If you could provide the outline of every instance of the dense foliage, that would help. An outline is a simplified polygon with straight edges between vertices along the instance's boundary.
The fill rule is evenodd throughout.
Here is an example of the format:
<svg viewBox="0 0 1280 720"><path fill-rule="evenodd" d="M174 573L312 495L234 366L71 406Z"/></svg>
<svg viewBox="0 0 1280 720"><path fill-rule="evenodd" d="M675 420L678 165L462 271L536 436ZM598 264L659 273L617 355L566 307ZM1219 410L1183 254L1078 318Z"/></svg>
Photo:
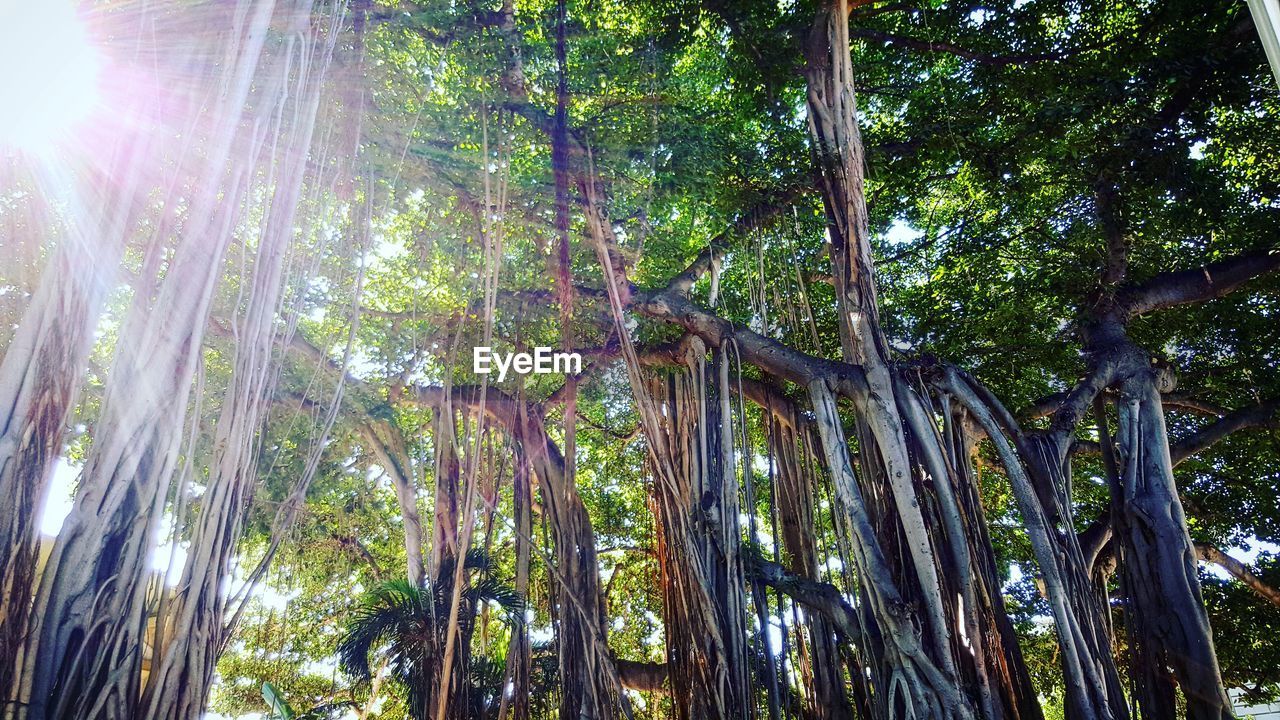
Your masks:
<svg viewBox="0 0 1280 720"><path fill-rule="evenodd" d="M347 703L360 719L434 716L440 675L468 701L461 717L498 718L517 649L527 654L528 713L555 717L564 680L556 660L566 616L584 611L563 600L562 512L522 430L495 418L508 400L539 416L551 445L575 450L563 469L585 507L595 544L607 645L637 717L675 716L672 687L634 679L667 664L670 542L652 436L627 366L584 196L602 190L619 261L639 293L662 290L708 248L724 254L692 280L691 299L729 323L821 359L843 357L828 218L810 125L805 49L816 8L806 0L523 0L355 1L343 18L325 124L335 136L357 129L348 158L311 157L311 165L351 162L351 176L305 195L299 232L312 240L293 258L272 353L279 377L253 447L254 482L232 564L232 592L260 569L220 660L209 709L226 718L264 712L264 682L296 709ZM945 361L975 377L1031 431L1051 429L1053 407L1093 368L1087 327L1122 286L1280 246L1280 96L1245 5L1234 0L1146 2L1019 0L931 2L853 2L847 20L881 322L896 367L927 370ZM1177 488L1193 543L1243 559L1262 588L1277 588L1280 532L1280 277L1261 272L1230 294L1133 318L1127 334L1169 378L1164 404ZM779 509L779 464L770 408L735 397L724 404L741 470L742 565L753 602L742 621L754 713L807 714L808 647L797 628L810 609L767 580L770 567L791 566ZM1001 596L1047 718L1069 713L1052 609L1010 477L993 442L975 442L973 462ZM246 231L221 261L181 453L197 469L165 492L165 546L189 547L217 450L214 431L233 380L257 237ZM1280 698L1280 607L1211 561L1199 570L1224 684L1259 703ZM1 342L18 324L48 253L21 231L37 213L29 172L16 157L0 179L0 217L5 221ZM154 248L126 246L124 286L108 300L63 458L77 468L90 456L116 342ZM488 376L484 400L500 408L484 419L452 390L478 386L470 348L563 347L566 340L584 355L585 371L566 389L564 375ZM1114 511L1105 433L1092 414L1073 429L1069 519L1083 538ZM816 471L809 523L816 575L843 603L863 607L831 478ZM625 322L657 397L677 397L689 327L637 310ZM726 362L731 383L761 381L811 426L815 418L808 393L723 348L702 366L707 378ZM1129 688L1132 630L1113 548L1098 575L1123 683ZM447 642L433 622L463 613L461 665L443 659ZM418 579L406 541L405 480L421 519ZM563 107L572 178L556 177L556 107ZM313 472L297 519L282 533L282 507ZM332 431L322 433L335 382L346 376ZM851 445L867 445L851 410L842 408ZM1201 443L1203 431L1240 416L1234 431ZM557 183L568 191L567 235L556 200ZM480 551L456 576L456 555ZM572 285L572 313L562 311L566 280ZM841 644L835 664L858 654Z"/></svg>

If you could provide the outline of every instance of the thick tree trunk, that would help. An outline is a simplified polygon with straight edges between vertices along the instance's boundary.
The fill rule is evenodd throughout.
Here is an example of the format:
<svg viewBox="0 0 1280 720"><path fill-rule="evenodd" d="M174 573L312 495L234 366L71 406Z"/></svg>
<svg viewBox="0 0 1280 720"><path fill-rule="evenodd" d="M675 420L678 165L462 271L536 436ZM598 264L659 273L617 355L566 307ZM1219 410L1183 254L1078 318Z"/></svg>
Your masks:
<svg viewBox="0 0 1280 720"><path fill-rule="evenodd" d="M36 533L49 478L61 450L66 426L71 416L93 342L93 332L106 296L116 285L119 262L138 209L137 190L146 178L156 138L136 136L129 122L142 126L141 113L149 111L139 107L122 111L118 142L103 155L105 171L84 170L90 176L81 184L99 194L102 187L111 188L96 204L77 194L65 199L71 215L0 363L0 658L9 659L0 663L0 709L8 697L26 627L32 595L37 548Z"/></svg>
<svg viewBox="0 0 1280 720"><path fill-rule="evenodd" d="M1178 705L1170 672L1183 692L1189 720L1218 720L1235 717L1223 684L1200 588L1196 557L1173 476L1166 425L1153 371L1147 368L1130 376L1121 386L1118 439L1120 451L1123 516L1118 530L1124 586L1132 606L1126 616L1134 642L1137 697L1144 718L1173 718Z"/></svg>
<svg viewBox="0 0 1280 720"><path fill-rule="evenodd" d="M921 631L926 626L903 597L897 586L848 456L848 448L834 396L823 380L814 380L809 389L825 459L831 473L834 489L852 540L852 552L867 604L867 614L874 620L881 643L868 643L868 655L876 661L872 679L878 701L873 711L887 716L953 718L972 718L974 712L954 673L943 669L932 657Z"/></svg>
<svg viewBox="0 0 1280 720"><path fill-rule="evenodd" d="M1078 544L1071 522L1067 475L1063 465L1065 455L1050 438L1024 437L1005 409L991 398L979 396L979 391L955 370L947 369L938 386L955 397L987 435L1004 464L1043 579L1059 636L1068 707L1076 718L1104 720L1127 717L1127 708L1115 669L1102 605L1089 579L1089 567ZM1006 431L1014 437L1013 443L1005 436Z"/></svg>
<svg viewBox="0 0 1280 720"><path fill-rule="evenodd" d="M222 123L214 129L204 165L204 187L189 211L194 223L176 248L156 298L137 296L120 340L98 426L100 431L83 472L80 491L44 572L32 614L32 631L20 676L20 716L32 720L84 718L133 718L137 706L147 609L150 558L168 484L177 460L178 442L212 293L236 215L242 176L237 173L221 206L213 189L223 186L229 152L267 33L274 3L266 2L239 16L244 24L233 29L232 55L223 96L214 111Z"/></svg>
<svg viewBox="0 0 1280 720"><path fill-rule="evenodd" d="M232 376L215 432L215 455L178 590L165 615L157 619L160 630L142 703L149 720L196 720L204 712L218 659L227 641L230 628L226 626L227 581L231 577L242 521L257 479L257 435L275 389L278 371L273 357L278 333L276 319L285 284L285 263L294 234L325 77L337 33L332 33L327 41L306 34L288 39L278 60L286 69L303 58L315 58L314 70L297 74L295 92L282 94L278 103L263 103L264 110L293 118L290 126L279 125L272 129L285 138L279 147L280 156L271 158L269 178L279 177L255 258L248 304L236 335ZM310 19L309 1L290 9Z"/></svg>
<svg viewBox="0 0 1280 720"><path fill-rule="evenodd" d="M944 422L944 439L956 484L955 493L970 545L975 551L975 582L979 606L976 612L984 619L977 623L987 637L989 673L1002 693L1005 715L1014 720L1042 720L1043 714L1038 692L1031 678L1019 645L1015 629L1005 610L1003 591L973 465L977 440L964 413L951 405L945 395L941 412Z"/></svg>
<svg viewBox="0 0 1280 720"><path fill-rule="evenodd" d="M745 642L747 635L745 624L746 600L741 566L738 485L728 402L727 353L722 351L709 379L705 345L696 338L689 348L686 367L668 379L662 437L654 438L653 465L665 461L674 472L654 468L654 492L658 524L658 557L662 569L668 665L677 717L687 720L724 720L749 717L753 703Z"/></svg>
<svg viewBox="0 0 1280 720"><path fill-rule="evenodd" d="M0 370L0 405L5 413L0 419L0 659L0 701L6 698L24 635L36 560L37 527L49 477L61 449L65 427L71 413L92 343L92 331L119 255L108 248L99 256L77 241L59 246L6 351Z"/></svg>
<svg viewBox="0 0 1280 720"><path fill-rule="evenodd" d="M907 555L896 572L892 564L877 571L873 565L894 559L864 548L865 565L860 566L871 594L888 598L908 598L922 609L917 619L923 642L920 648L887 645L877 662L884 666L879 695L917 715L938 713L938 704L957 717L970 717L975 711L964 688L952 633L953 617L963 627L973 623L945 605L954 594L942 577L947 558L938 552L938 542L948 535L952 550L967 548L966 538L956 535L956 525L933 531L913 470L923 464L943 483L941 449L935 441L936 432L924 433L918 417L916 439L926 451L920 462L913 462L901 410L911 410L912 398L900 398L881 330L863 184L864 153L858 125L848 38L847 0L822 2L806 45L809 127L827 219L842 349L845 361L862 366L868 386L858 405L858 437L865 492L853 493L854 474L843 472L849 461L834 456L844 447L832 398L815 384L810 389L815 404L832 414L818 423L828 461L850 516L866 515L856 523L854 536L859 543L894 541L892 547L905 546ZM975 674L977 711L988 716L996 713L983 668ZM959 581L972 576L967 551L954 556ZM873 613L886 636L897 634L886 614ZM927 683L913 678L927 665L935 675ZM893 688L903 683L912 691L899 694ZM867 523L866 534L856 531L859 522ZM954 517L954 512L942 508L942 518ZM962 592L971 582L954 589ZM973 614L971 604L962 611Z"/></svg>

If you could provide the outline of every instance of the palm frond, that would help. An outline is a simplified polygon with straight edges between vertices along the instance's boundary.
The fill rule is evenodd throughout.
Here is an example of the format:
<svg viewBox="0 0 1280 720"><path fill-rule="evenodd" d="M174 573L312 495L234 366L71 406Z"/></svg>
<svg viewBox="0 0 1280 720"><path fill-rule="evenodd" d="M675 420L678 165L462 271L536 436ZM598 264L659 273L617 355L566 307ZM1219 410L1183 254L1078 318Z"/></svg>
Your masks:
<svg viewBox="0 0 1280 720"><path fill-rule="evenodd" d="M346 630L337 650L340 668L349 675L361 681L369 681L373 675L368 658L380 643L387 642L393 645L403 645L402 650L408 650L414 643L402 643L397 641L407 640L421 628L423 621L431 616L430 599L426 590L402 579L382 583L368 592L347 624Z"/></svg>
<svg viewBox="0 0 1280 720"><path fill-rule="evenodd" d="M513 622L519 622L522 618L522 614L524 607L524 600L513 587L497 579L490 577L483 577L464 590L464 598L473 602L489 601L498 605Z"/></svg>

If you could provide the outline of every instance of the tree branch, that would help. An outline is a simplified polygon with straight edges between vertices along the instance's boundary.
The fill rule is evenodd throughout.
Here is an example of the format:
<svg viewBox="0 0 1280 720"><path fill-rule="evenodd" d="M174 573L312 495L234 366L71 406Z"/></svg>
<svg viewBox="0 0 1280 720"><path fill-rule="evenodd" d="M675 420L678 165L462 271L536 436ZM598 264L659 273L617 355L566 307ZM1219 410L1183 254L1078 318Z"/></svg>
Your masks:
<svg viewBox="0 0 1280 720"><path fill-rule="evenodd" d="M1213 545L1206 543L1195 543L1196 553L1201 560L1218 565L1261 597L1275 605L1280 607L1280 590L1269 585L1251 571L1245 564L1225 553Z"/></svg>
<svg viewBox="0 0 1280 720"><path fill-rule="evenodd" d="M1280 268L1280 248L1273 246L1257 251L1246 253L1198 268L1159 274L1145 282L1134 286L1121 293L1118 306L1127 317L1134 317L1176 306L1200 303L1227 295L1249 281L1274 271Z"/></svg>
<svg viewBox="0 0 1280 720"><path fill-rule="evenodd" d="M746 571L750 577L778 590L830 620L837 631L848 638L857 638L860 632L857 614L837 588L830 584L804 578L788 573L782 565L757 556L747 558Z"/></svg>
<svg viewBox="0 0 1280 720"><path fill-rule="evenodd" d="M1170 453L1173 465L1176 466L1192 456L1205 450L1235 432L1242 429L1272 425L1280 413L1280 398L1274 398L1253 406L1239 409L1223 416L1218 420L1203 427L1188 437L1171 444Z"/></svg>
<svg viewBox="0 0 1280 720"><path fill-rule="evenodd" d="M1181 392L1172 392L1161 395L1162 405L1166 411L1177 410L1200 415L1220 417L1225 415L1230 411L1223 407ZM1065 392L1059 392L1042 397L1018 412L1017 416L1022 422L1051 416L1067 399L1069 394Z"/></svg>
<svg viewBox="0 0 1280 720"><path fill-rule="evenodd" d="M376 559L364 543L353 535L344 535L336 532L331 534L331 538L340 550L367 564L376 579L381 580L385 578L385 573Z"/></svg>
<svg viewBox="0 0 1280 720"><path fill-rule="evenodd" d="M1161 395L1162 405L1167 409L1176 409L1191 413L1209 416L1221 417L1229 413L1228 409L1214 403L1196 398L1186 393L1173 392Z"/></svg>

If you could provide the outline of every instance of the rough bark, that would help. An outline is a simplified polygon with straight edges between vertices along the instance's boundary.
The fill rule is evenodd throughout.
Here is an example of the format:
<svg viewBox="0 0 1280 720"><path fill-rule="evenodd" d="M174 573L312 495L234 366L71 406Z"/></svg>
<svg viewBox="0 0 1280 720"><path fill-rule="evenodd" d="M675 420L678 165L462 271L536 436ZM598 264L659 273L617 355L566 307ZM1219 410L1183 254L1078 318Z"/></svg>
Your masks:
<svg viewBox="0 0 1280 720"><path fill-rule="evenodd" d="M1101 448L1113 478L1111 522L1114 529L1127 629L1131 646L1130 672L1141 717L1156 718L1170 717L1179 705L1179 689L1189 718L1217 720L1234 716L1224 688L1196 570L1195 553L1173 475L1174 460L1164 419L1162 393L1172 393L1174 381L1170 372L1154 366L1151 357L1129 338L1127 323L1139 314L1207 301L1233 291L1254 278L1280 268L1274 248L1267 248L1192 270L1169 272L1104 293L1082 326L1085 346L1091 360L1089 375L1068 393L1051 420L1051 434L1065 454L1073 429L1089 407L1109 388L1119 391L1117 448ZM1222 418L1187 440L1179 455L1207 446L1233 429L1262 421L1274 410L1264 405ZM1123 227L1112 227L1102 218L1109 245L1125 242Z"/></svg>
<svg viewBox="0 0 1280 720"><path fill-rule="evenodd" d="M110 279L98 276L98 270L116 265L109 256L99 265L89 261L88 249L75 242L59 247L19 325L16 335L6 350L0 372L0 401L5 413L0 425L0 656L14 661L0 663L0 698L6 697L24 634L36 561L37 526L49 478L61 449L65 428L70 417L92 342L92 330Z"/></svg>
<svg viewBox="0 0 1280 720"><path fill-rule="evenodd" d="M1038 693L1032 681L1018 642L1016 631L1004 608L1003 584L1000 579L974 467L978 431L970 417L959 408L953 406L950 397L944 394L941 398L944 440L948 458L954 474L956 502L974 554L976 596L980 607L975 611L985 619L978 622L979 630L987 636L989 672L1004 701L1007 717L1022 720L1038 720L1044 716Z"/></svg>
<svg viewBox="0 0 1280 720"><path fill-rule="evenodd" d="M269 1L245 12L232 30L231 57L224 93L213 110L221 120L208 147L202 176L206 190L198 195L189 211L192 218L215 218L213 223L194 223L179 242L155 297L137 296L119 343L98 425L100 430L82 475L81 488L43 574L32 614L32 631L21 671L20 716L32 720L51 718L132 718L138 699L149 562L168 483L173 472L192 379L213 290L237 210L238 189L245 179L235 172L221 207L213 189L224 185L229 153L265 40L273 6Z"/></svg>
<svg viewBox="0 0 1280 720"><path fill-rule="evenodd" d="M707 367L705 345L699 341L690 346L685 368L668 378L663 393L662 436L649 436L652 449L651 465L664 464L668 469L654 467L654 491L658 528L658 557L662 573L668 662L677 717L686 719L745 718L751 706L750 683L747 669L744 580L741 569L738 489L732 433L724 431L728 417L727 356L721 352L717 366Z"/></svg>
<svg viewBox="0 0 1280 720"><path fill-rule="evenodd" d="M1173 476L1166 428L1153 370L1133 374L1123 382L1119 416L1123 520L1118 533L1122 541L1121 566L1133 610L1126 615L1135 644L1138 701L1145 718L1174 717L1177 705L1167 668L1171 668L1184 695L1189 720L1216 720L1234 717L1232 705L1224 689L1198 579L1196 558Z"/></svg>
<svg viewBox="0 0 1280 720"><path fill-rule="evenodd" d="M278 106L266 105L279 119L273 131L282 139L270 161L268 180L274 192L257 249L247 306L236 333L232 376L215 432L215 452L178 592L159 622L163 634L156 645L143 701L146 716L155 720L196 720L204 712L218 659L231 631L225 624L227 589L245 512L257 479L257 436L275 389L278 364L272 359L280 329L276 319L284 290L286 261L293 239L326 72L343 17L331 17L326 39L311 22L310 0L305 0L287 8L307 20L301 31L287 39L276 61L282 64L282 84L295 83L296 87L282 95ZM306 67L307 60L315 64L307 71L289 71L295 65Z"/></svg>
<svg viewBox="0 0 1280 720"><path fill-rule="evenodd" d="M545 422L536 408L492 388L487 389L482 411L518 442L533 474L538 479L543 509L555 547L555 566L550 569L556 591L554 603L559 623L558 640L561 688L561 717L600 719L616 717L627 712L618 672L607 648L604 600L599 581L599 566L595 537L587 511L577 490L565 480L563 454L546 432ZM480 388L473 386L444 387L414 386L411 399L427 407L456 406L474 412L480 411Z"/></svg>
<svg viewBox="0 0 1280 720"><path fill-rule="evenodd" d="M884 667L879 693L914 714L936 714L938 704L957 717L996 714L984 671L975 674L977 707L966 693L952 633L954 610L944 606L944 598L953 597L942 576L945 560L936 543L949 532L952 549L968 548L965 537L955 537L955 526L934 531L912 469L934 458L928 454L914 462L905 432L902 411L912 399L899 396L880 323L863 180L864 151L859 129L849 49L848 6L846 0L821 3L805 45L809 130L822 198L826 212L843 359L863 367L868 390L857 405L857 433L866 502L846 487L838 494L852 515L866 513L864 522L877 529L870 535L854 531L858 542L906 546L908 562L876 572L874 554L864 550L863 570L871 593L883 595L883 602L904 595L922 608L917 620L924 640L919 651L900 646L877 659ZM825 411L833 415L818 424L837 488L857 480L841 469L849 463L835 456L843 445L834 431L838 422L833 405ZM830 400L815 383L810 388L816 410ZM967 555L954 557L961 579L971 577ZM936 668L936 678L927 683L913 678L924 667ZM917 434L917 442L933 444L933 437ZM894 687L910 687L898 700ZM957 618L961 624L970 624L970 618Z"/></svg>
<svg viewBox="0 0 1280 720"><path fill-rule="evenodd" d="M1023 436L1010 416L998 404L990 405L954 370L946 372L939 386L950 393L970 413L995 446L1006 470L1045 585L1059 636L1068 705L1075 717L1107 719L1127 717L1126 704L1112 658L1103 612L1088 576L1088 569L1070 520L1070 501L1062 454L1049 442ZM1004 436L1007 431L1015 438L1013 442Z"/></svg>
<svg viewBox="0 0 1280 720"><path fill-rule="evenodd" d="M800 457L802 441L794 427L799 424L790 412L792 424L787 426L773 415L768 416L768 440L771 458L777 467L775 504L788 573L804 581L815 582L819 579L818 550L815 540L815 523L813 495L816 483L813 471ZM807 618L807 648L802 675L805 679L806 709L808 716L821 719L850 717L852 713L839 663L839 652L834 635L833 619L825 615ZM849 641L856 641L859 635L846 633Z"/></svg>
<svg viewBox="0 0 1280 720"><path fill-rule="evenodd" d="M823 380L814 380L809 387L823 452L853 545L851 549L870 606L868 612L875 620L884 645L872 648L879 672L874 677L878 700L877 714L942 718L969 718L975 715L953 672L939 667L922 640L922 623L913 607L905 601L881 545L876 528L849 459L848 448L834 396Z"/></svg>
<svg viewBox="0 0 1280 720"><path fill-rule="evenodd" d="M86 181L76 184L70 197L62 198L73 211L0 362L0 657L14 659L0 664L0 708L7 699L27 623L36 561L36 529L52 469L62 451L62 441L72 413L93 342L93 333L106 295L115 287L126 236L138 211L136 195L151 162L155 139L123 130L128 124L121 122L121 138L103 153L105 174L85 169ZM124 108L121 117L139 124L145 108ZM96 202L90 202L84 189L111 188Z"/></svg>
<svg viewBox="0 0 1280 720"><path fill-rule="evenodd" d="M521 407L515 428L516 435L529 457L532 469L540 481L544 509L554 537L556 565L553 571L557 582L556 604L560 625L558 643L562 691L560 717L601 720L618 716L625 705L619 678L605 641L606 615L599 579L599 567L594 534L584 505L575 487L565 481L563 456L547 436L541 419Z"/></svg>

